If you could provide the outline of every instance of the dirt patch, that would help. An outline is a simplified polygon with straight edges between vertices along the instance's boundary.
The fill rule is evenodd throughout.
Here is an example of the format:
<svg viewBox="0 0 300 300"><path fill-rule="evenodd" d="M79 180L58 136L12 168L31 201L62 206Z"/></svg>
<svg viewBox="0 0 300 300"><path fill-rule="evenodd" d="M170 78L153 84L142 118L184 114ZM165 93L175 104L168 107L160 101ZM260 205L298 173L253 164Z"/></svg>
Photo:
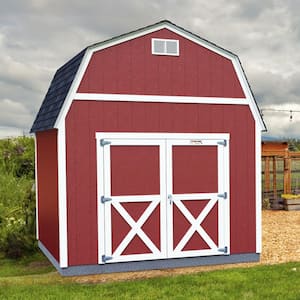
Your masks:
<svg viewBox="0 0 300 300"><path fill-rule="evenodd" d="M162 276L166 276L182 274L188 274L212 270L223 269L238 267L247 267L262 264L271 264L295 261L300 261L300 211L266 211L268 210L262 212L262 252L260 262L256 263L231 264L225 265L205 266L159 270L107 274L73 277L73 281L80 283L92 283L130 280L148 278Z"/></svg>

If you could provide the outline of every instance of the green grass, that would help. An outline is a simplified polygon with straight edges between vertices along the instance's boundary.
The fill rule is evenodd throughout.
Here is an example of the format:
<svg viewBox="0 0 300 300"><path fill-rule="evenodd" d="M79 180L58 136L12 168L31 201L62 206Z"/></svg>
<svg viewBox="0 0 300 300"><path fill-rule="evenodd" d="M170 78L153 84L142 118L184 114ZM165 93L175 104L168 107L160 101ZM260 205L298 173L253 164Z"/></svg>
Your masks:
<svg viewBox="0 0 300 300"><path fill-rule="evenodd" d="M0 299L120 299L124 300L129 299L237 299L300 299L300 262L274 265L257 266L248 268L237 268L183 275L117 282L101 283L77 283L75 277L61 277L39 255L37 258L24 260L17 263L5 260L0 260ZM33 268L33 261L39 267Z"/></svg>
<svg viewBox="0 0 300 300"><path fill-rule="evenodd" d="M46 259L41 253L36 253L37 254L17 260L4 258L4 254L0 254L0 284L1 286L1 281L4 278L19 276L22 276L38 274L48 273L55 270L54 268Z"/></svg>

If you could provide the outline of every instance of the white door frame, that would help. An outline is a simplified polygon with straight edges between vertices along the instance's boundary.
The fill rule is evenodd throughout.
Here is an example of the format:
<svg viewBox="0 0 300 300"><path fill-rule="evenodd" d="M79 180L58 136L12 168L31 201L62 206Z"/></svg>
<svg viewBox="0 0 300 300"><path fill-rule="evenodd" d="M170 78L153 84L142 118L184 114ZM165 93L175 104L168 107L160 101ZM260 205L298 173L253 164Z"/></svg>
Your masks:
<svg viewBox="0 0 300 300"><path fill-rule="evenodd" d="M230 135L227 133L206 133L204 134L194 133L122 133L96 132L97 174L98 221L98 263L101 264L110 262L129 261L166 258L173 257L183 257L206 255L224 255L221 249L226 247L226 254L230 254L229 201L229 141ZM214 251L210 250L192 251L184 251L184 255L173 253L170 252L170 239L170 210L167 206L169 202L167 198L170 193L170 180L167 180L172 172L172 163L168 152L174 143L178 144L189 145L218 145L218 194L227 194L227 198L222 201L217 200L221 197L215 196L213 201L218 201L219 210L224 212L219 220L219 243L218 248L214 247ZM110 171L110 145L155 145L159 146L160 176L160 195L132 196L120 196L114 197L114 200L123 201L137 201L139 196L140 201L148 201L152 200L152 204L148 207L141 217L137 222L133 221L119 205L115 206L119 212L127 221L132 228L121 248L117 254L122 250L135 234L139 235L153 252L149 254L143 254L120 256L111 260L111 239L108 234L111 230L107 230L111 225L111 201L101 203L101 197L107 198L111 198ZM143 223L155 208L160 203L161 207L160 213L161 229L161 252L149 242L140 230ZM210 210L208 206L204 212L194 221L194 225L201 223L201 219L205 217L204 214ZM204 199L205 194L199 194L197 199ZM197 194L192 195L194 198Z"/></svg>
<svg viewBox="0 0 300 300"><path fill-rule="evenodd" d="M168 257L185 257L198 256L221 255L230 254L229 205L229 136L222 136L222 138L214 139L201 139L197 138L192 140L184 139L168 140L167 143L167 171L167 192L169 201L167 209L168 231ZM172 146L192 146L196 147L211 146L217 146L217 152L218 186L218 191L214 193L200 193L178 194L173 194L173 177ZM173 205L176 205L177 207L190 223L190 228L173 251ZM217 246L201 226L201 223L209 213L216 203L218 206L218 244ZM198 233L211 249L185 251L181 251L192 236L194 232ZM182 202L185 200L210 200L197 218L194 218Z"/></svg>

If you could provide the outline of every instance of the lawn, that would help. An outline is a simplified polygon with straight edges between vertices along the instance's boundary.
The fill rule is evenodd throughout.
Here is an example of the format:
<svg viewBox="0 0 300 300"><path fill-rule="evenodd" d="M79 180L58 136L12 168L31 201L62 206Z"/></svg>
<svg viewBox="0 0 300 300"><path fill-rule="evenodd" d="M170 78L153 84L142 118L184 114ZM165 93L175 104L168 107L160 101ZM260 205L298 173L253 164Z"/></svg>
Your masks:
<svg viewBox="0 0 300 300"><path fill-rule="evenodd" d="M40 254L36 256L18 261L8 260L0 257L0 299L124 299L223 299L300 299L300 262L272 265L262 265L245 268L236 268L183 275L177 275L119 282L97 283L91 283L83 279L80 284L77 277L61 277L45 260Z"/></svg>

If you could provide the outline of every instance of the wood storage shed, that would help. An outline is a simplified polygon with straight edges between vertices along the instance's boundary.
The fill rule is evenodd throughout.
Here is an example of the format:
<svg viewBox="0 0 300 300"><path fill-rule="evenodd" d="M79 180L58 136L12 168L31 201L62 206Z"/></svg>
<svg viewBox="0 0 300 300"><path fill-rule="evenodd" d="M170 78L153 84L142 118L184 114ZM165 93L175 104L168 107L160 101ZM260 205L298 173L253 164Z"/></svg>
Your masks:
<svg viewBox="0 0 300 300"><path fill-rule="evenodd" d="M39 247L63 275L86 274L251 261L258 261L261 250L261 131L266 129L238 57L234 54L168 21L162 21L153 25L89 46L57 70L31 129L36 138L37 220Z"/></svg>

